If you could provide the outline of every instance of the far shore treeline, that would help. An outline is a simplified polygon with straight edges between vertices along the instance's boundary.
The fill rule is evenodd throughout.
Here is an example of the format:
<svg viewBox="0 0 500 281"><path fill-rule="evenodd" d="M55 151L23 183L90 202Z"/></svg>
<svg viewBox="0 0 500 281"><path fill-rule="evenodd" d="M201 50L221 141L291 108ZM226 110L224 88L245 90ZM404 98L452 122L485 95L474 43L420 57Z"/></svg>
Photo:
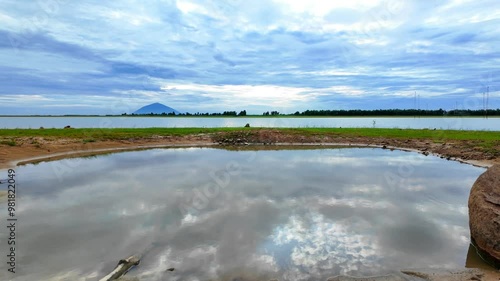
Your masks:
<svg viewBox="0 0 500 281"><path fill-rule="evenodd" d="M447 111L442 109L434 110L412 109L388 109L366 110L354 109L356 110L306 110L301 112L297 111L294 113L285 114L277 111L269 111L263 112L261 116L354 116L431 116L481 116L500 116L500 109L476 110L449 110ZM174 113L176 112L156 114L154 113L144 114L129 114L123 113L122 116L260 116L258 115L247 115L246 109L238 113L237 111L225 111L221 113L202 113L198 112L194 113L184 112L186 113Z"/></svg>
<svg viewBox="0 0 500 281"><path fill-rule="evenodd" d="M194 113L186 112L182 113L176 112L164 113L147 113L143 114L131 113L96 115L67 114L61 115L0 115L0 117L20 117L24 116L43 117L92 117L107 116L111 117L115 116L138 117L145 117L149 116L162 117L248 117L363 117L367 116L380 117L466 117L483 117L496 116L500 117L500 107L499 109L477 110L464 109L446 110L441 109L435 110L411 109L388 109L366 110L357 109L349 110L306 110L301 112L297 111L293 113L281 113L277 111L267 111L260 114L247 114L246 110L238 111L227 111L216 113L202 113L198 112Z"/></svg>

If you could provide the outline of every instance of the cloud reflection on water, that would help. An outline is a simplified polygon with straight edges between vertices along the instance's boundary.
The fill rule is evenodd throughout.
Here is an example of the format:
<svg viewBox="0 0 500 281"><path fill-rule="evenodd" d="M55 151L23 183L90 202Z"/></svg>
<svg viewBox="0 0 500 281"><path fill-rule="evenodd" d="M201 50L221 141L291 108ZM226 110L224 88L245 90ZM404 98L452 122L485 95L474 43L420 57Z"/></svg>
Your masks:
<svg viewBox="0 0 500 281"><path fill-rule="evenodd" d="M23 226L20 237L19 261L23 264L15 280L48 280L70 274L72 280L82 280L87 276L102 276L113 268L119 259L148 250L137 270L130 273L144 280L187 280L231 279L236 276L249 279L314 280L338 274L364 275L379 274L406 267L459 267L464 265L469 241L466 207L470 186L483 169L407 152L373 149L289 150L281 151L235 152L213 149L158 149L114 154L95 158L67 160L80 161L79 165L60 180L37 181L37 177L51 174L51 162L17 169L23 191L19 213ZM195 212L182 213L182 203L197 189L214 180L209 173L225 168L230 160L239 164L239 172L231 176L229 184L207 203L206 207ZM397 170L400 163L411 164L413 171L403 185L390 186L383 173ZM171 267L177 268L174 272L164 271Z"/></svg>

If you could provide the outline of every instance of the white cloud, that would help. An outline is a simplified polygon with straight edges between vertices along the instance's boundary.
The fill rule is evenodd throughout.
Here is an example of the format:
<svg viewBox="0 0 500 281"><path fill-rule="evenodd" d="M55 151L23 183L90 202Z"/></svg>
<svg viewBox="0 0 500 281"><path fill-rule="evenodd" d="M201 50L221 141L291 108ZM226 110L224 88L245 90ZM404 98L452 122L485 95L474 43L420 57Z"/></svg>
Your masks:
<svg viewBox="0 0 500 281"><path fill-rule="evenodd" d="M218 111L248 104L266 110L272 107L300 110L348 105L354 107L394 107L394 102L384 104L376 97L394 97L411 104L412 92L416 91L423 97L436 100L441 99L433 108L448 108L459 96L474 92L480 82L470 78L479 73L491 72L494 76L498 62L497 48L500 31L494 21L500 14L496 0L427 2L414 0L290 1L211 1L195 0L161 1L143 1L70 3L65 0L47 14L38 3L22 5L15 1L6 1L0 9L1 36L21 36L23 48L13 49L7 46L0 50L0 70L12 77L3 87L0 94L16 93L47 96L57 91L62 97L73 94L81 97L79 103L90 105L108 100L107 96L132 101L172 101L173 105L193 109L200 99L203 107ZM51 101L39 102L45 106L59 103ZM491 81L491 92L496 91L495 81ZM84 99L98 91L94 100ZM492 100L492 106L500 106L499 101ZM33 21L37 16L44 20ZM95 77L90 84L89 76Z"/></svg>
<svg viewBox="0 0 500 281"><path fill-rule="evenodd" d="M12 49L0 49L0 55L1 65L4 67L21 68L26 70L47 73L101 73L104 71L104 67L99 63L83 59L79 59L66 56L68 55L32 51L28 50L16 50ZM14 50L14 55L11 51Z"/></svg>
<svg viewBox="0 0 500 281"><path fill-rule="evenodd" d="M326 1L318 0L300 1L302 0L276 0L274 1L293 12L301 14L303 13L310 14L314 16L321 17L335 10L340 9L345 9L345 8L364 11L368 10L378 5L383 1L379 0L353 0L349 1L335 0Z"/></svg>
<svg viewBox="0 0 500 281"><path fill-rule="evenodd" d="M0 102L9 103L35 103L43 101L45 102L50 101L54 101L54 99L51 99L42 95L35 95L37 94L31 95L26 95L20 94L22 95L0 95Z"/></svg>
<svg viewBox="0 0 500 281"><path fill-rule="evenodd" d="M310 92L312 88L299 88L270 85L214 85L192 84L165 84L160 88L164 91L176 95L181 95L190 92L198 93L202 95L207 95L222 100L227 104L261 104L265 105L270 103L277 106L293 102L308 101L315 98L315 94Z"/></svg>
<svg viewBox="0 0 500 281"><path fill-rule="evenodd" d="M160 21L151 17L146 15L142 15L135 13L130 13L122 11L116 10L111 10L109 11L103 12L102 15L110 20L117 21L121 24L131 24L137 26L139 26L148 23L159 23Z"/></svg>
<svg viewBox="0 0 500 281"><path fill-rule="evenodd" d="M197 13L206 15L210 15L210 13L207 9L202 6L192 2L183 0L177 0L176 2L177 6L182 12L187 14L190 13Z"/></svg>

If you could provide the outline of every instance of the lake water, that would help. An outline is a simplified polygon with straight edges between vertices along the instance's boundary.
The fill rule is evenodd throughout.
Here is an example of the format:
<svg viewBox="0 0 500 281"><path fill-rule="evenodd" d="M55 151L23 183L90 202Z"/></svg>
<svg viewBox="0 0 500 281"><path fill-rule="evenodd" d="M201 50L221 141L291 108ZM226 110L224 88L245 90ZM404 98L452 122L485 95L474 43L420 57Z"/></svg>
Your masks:
<svg viewBox="0 0 500 281"><path fill-rule="evenodd" d="M340 127L363 128L395 128L430 129L483 130L500 131L500 118L409 118L369 117L335 118L252 118L237 117L221 118L177 117L173 118L163 117L0 117L0 128L32 128L36 129L40 127L51 128L62 128L67 125L77 128L132 128L165 127L173 128L188 127L203 127L207 128L222 127L242 127L248 123L253 127L319 127L336 128Z"/></svg>
<svg viewBox="0 0 500 281"><path fill-rule="evenodd" d="M232 151L210 148L159 149L119 153L103 156L70 159L16 167L18 196L18 273L14 276L7 273L5 261L0 264L0 280L97 280L111 271L119 260L137 253L144 255L140 265L126 276L137 276L141 281L178 280L321 280L339 274L362 276L388 273L397 269L435 267L448 268L464 266L469 244L467 200L471 186L484 169L415 153L365 148L284 150L270 151ZM2 249L6 247L5 226L0 232ZM7 214L6 205L1 203L0 213ZM174 272L165 270L174 267Z"/></svg>

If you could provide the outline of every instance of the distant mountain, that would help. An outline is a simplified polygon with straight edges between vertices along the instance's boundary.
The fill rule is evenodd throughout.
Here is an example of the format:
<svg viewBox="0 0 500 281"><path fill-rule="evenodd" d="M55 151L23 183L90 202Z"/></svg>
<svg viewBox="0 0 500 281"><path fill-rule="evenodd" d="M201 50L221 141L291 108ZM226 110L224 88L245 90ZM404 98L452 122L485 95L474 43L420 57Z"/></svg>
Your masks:
<svg viewBox="0 0 500 281"><path fill-rule="evenodd" d="M170 113L175 112L175 114L179 114L180 112L172 108L167 106L160 103L153 103L142 107L134 112L132 113L137 114L148 114L152 113L155 114L159 114L166 113L166 114Z"/></svg>

